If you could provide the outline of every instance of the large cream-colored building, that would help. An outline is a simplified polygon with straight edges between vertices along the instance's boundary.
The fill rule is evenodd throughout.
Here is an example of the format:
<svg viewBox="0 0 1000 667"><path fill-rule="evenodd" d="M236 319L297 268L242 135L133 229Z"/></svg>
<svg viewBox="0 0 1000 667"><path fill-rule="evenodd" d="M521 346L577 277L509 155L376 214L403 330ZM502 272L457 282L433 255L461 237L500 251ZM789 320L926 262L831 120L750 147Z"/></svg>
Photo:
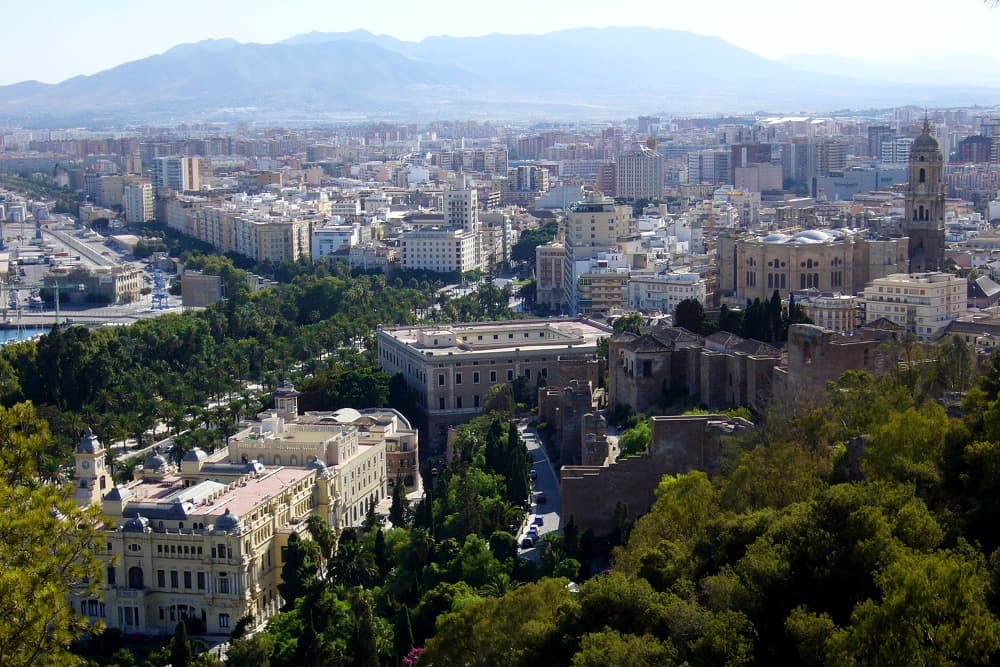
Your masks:
<svg viewBox="0 0 1000 667"><path fill-rule="evenodd" d="M302 466L265 466L255 461L234 464L226 461L224 449L209 456L198 448L187 453L179 468L158 453L151 453L130 484L113 486L104 462L105 448L89 430L77 445L75 479L79 504L99 504L108 520L101 542L96 547L105 567L99 597L70 600L83 615L129 634L169 634L180 620L187 619L207 634L228 634L239 619L249 615L257 625L282 607L278 586L281 580L282 550L291 534L304 532L308 515L316 513L331 523L336 519L338 498L334 472L316 461Z"/></svg>
<svg viewBox="0 0 1000 667"><path fill-rule="evenodd" d="M918 341L932 341L938 338L952 321L956 320L967 310L967 280L947 273L930 272L926 273L895 274L874 280L864 291L863 298L866 321L871 322L883 318L902 326L906 332L914 334Z"/></svg>
<svg viewBox="0 0 1000 667"><path fill-rule="evenodd" d="M310 221L303 219L268 221L238 215L233 218L232 233L232 251L260 262L268 261L278 263L285 261L294 262L301 258L310 258Z"/></svg>
<svg viewBox="0 0 1000 667"><path fill-rule="evenodd" d="M863 232L841 229L812 229L776 232L763 236L748 234L719 236L719 287L723 302L742 307L748 299L770 299L776 289L784 299L792 291L811 289L826 292L859 293L874 279L906 271L908 264L908 238L867 239Z"/></svg>
<svg viewBox="0 0 1000 667"><path fill-rule="evenodd" d="M408 269L420 269L438 272L467 272L483 268L481 253L481 237L478 231L470 231L459 227L453 228L430 227L406 232L400 238L402 267Z"/></svg>
<svg viewBox="0 0 1000 667"><path fill-rule="evenodd" d="M284 382L274 391L275 409L260 414L258 420L229 438L228 461L234 464L254 461L271 466L301 466L321 464L333 471L333 482L338 505L330 523L337 529L360 525L370 504L376 504L387 496L386 438L369 433L362 438L360 424L353 423L361 416L355 411L339 411L332 413L309 413L299 417L297 406L298 393L290 383Z"/></svg>
<svg viewBox="0 0 1000 667"><path fill-rule="evenodd" d="M610 336L611 329L585 319L547 319L465 324L448 327L410 327L379 330L377 334L378 353L382 369L391 374L402 373L407 385L417 393L417 404L422 413L432 449L439 449L444 446L448 425L465 422L480 413L483 401L492 387L523 377L534 386L540 378L547 378L559 360L594 358L599 338Z"/></svg>
<svg viewBox="0 0 1000 667"><path fill-rule="evenodd" d="M102 590L98 598L74 599L72 604L91 619L132 634L164 634L172 632L179 620L189 619L207 634L228 634L239 619L249 615L259 625L283 605L277 585L281 582L282 552L291 534L305 532L308 515L317 514L335 530L362 524L367 509L387 497L389 468L402 478L408 492L419 491L417 435L404 417L394 410L376 409L297 414L298 394L290 384L282 383L274 393L275 408L230 438L229 445L209 454L197 448L185 453L179 467L156 451L148 456L129 484L114 485L105 463L106 449L88 429L76 448L75 499L79 505L99 504L108 520L99 552L105 566Z"/></svg>
<svg viewBox="0 0 1000 667"><path fill-rule="evenodd" d="M643 272L632 273L629 279L629 305L633 308L646 312L672 313L680 302L687 299L694 299L705 305L707 294L707 282L700 274L691 272Z"/></svg>

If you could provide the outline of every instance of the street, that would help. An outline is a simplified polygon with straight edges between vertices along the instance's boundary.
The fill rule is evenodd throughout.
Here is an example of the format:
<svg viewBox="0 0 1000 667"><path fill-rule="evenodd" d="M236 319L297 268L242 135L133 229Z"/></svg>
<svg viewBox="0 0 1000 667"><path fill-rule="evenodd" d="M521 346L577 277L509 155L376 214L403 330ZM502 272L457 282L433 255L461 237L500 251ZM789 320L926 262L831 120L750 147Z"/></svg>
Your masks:
<svg viewBox="0 0 1000 667"><path fill-rule="evenodd" d="M524 526L517 536L519 555L534 561L538 560L540 553L540 540L545 534L558 532L560 521L560 492L557 474L548 457L537 433L527 425L527 419L518 419L517 423L519 431L526 444L537 478L532 483L532 504ZM539 542L533 547L523 548L520 545L536 516L541 516L543 523L537 526ZM544 495L546 502L538 503L539 495Z"/></svg>

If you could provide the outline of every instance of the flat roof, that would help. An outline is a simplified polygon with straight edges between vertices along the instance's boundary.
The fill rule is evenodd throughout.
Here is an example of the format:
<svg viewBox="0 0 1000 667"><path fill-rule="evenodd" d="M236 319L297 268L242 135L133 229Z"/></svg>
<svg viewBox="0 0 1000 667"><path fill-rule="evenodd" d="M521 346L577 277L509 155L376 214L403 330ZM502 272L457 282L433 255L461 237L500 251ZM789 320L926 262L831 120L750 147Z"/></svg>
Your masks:
<svg viewBox="0 0 1000 667"><path fill-rule="evenodd" d="M429 357L488 352L493 355L520 350L541 351L546 350L557 351L578 346L587 347L596 346L598 339L612 334L613 330L609 327L584 318L571 319L533 319L461 324L445 328L438 325L382 329L378 333ZM435 335L454 341L454 344L425 345L420 342L420 333ZM510 334L533 334L546 334L542 336L523 336L510 338ZM504 336L493 342L492 335Z"/></svg>
<svg viewBox="0 0 1000 667"><path fill-rule="evenodd" d="M188 504L187 515L220 515L227 509L239 518L269 498L279 495L287 487L313 475L315 470L303 468L278 467L226 489L226 485L211 481L204 481L185 489L181 475L170 475L158 481L148 481L129 487L133 497L126 508L126 514L130 514L137 510L145 516L145 509L156 509L167 510L176 505Z"/></svg>

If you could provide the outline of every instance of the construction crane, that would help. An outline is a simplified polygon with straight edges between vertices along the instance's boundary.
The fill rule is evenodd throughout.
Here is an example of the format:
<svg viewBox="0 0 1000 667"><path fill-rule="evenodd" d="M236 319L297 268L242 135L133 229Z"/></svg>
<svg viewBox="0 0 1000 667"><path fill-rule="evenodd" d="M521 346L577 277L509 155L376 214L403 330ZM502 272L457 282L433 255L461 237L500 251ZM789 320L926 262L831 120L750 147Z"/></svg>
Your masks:
<svg viewBox="0 0 1000 667"><path fill-rule="evenodd" d="M52 290L54 295L55 315L55 324L59 326L61 317L60 308L60 293L67 291L85 291L85 287L81 282L70 285L62 285L57 279L49 283L18 283L16 287L5 283L0 283L3 294L0 300L0 310L5 321L8 316L8 309L16 312L19 324L23 309L20 302L19 289L30 289L32 294L29 298L29 306L36 305L40 306L43 302L40 296L40 290L45 289Z"/></svg>

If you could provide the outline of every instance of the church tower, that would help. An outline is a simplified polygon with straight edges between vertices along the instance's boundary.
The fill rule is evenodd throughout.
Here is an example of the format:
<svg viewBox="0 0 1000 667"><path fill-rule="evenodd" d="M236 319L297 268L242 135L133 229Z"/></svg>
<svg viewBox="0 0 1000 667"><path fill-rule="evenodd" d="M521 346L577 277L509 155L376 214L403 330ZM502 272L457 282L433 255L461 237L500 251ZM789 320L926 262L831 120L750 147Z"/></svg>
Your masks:
<svg viewBox="0 0 1000 667"><path fill-rule="evenodd" d="M904 232L909 238L909 269L911 273L943 270L945 242L945 194L943 182L943 157L937 141L931 135L930 126L925 116L922 134L912 143L909 166L909 181L905 195L905 209Z"/></svg>
<svg viewBox="0 0 1000 667"><path fill-rule="evenodd" d="M92 504L100 504L104 495L114 485L105 465L105 448L91 430L87 428L77 446L75 452L75 492L74 497L78 506L86 506Z"/></svg>

